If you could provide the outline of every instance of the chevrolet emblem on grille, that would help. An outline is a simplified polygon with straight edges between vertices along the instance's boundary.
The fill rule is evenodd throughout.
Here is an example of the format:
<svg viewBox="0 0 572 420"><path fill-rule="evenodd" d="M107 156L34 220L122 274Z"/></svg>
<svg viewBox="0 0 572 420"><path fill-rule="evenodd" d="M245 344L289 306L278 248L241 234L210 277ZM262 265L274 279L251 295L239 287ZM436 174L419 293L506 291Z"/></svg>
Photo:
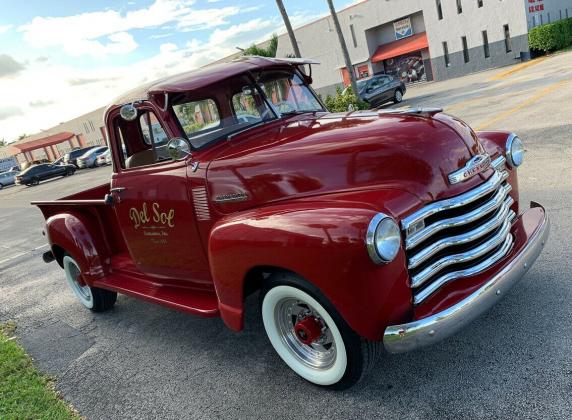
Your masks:
<svg viewBox="0 0 572 420"><path fill-rule="evenodd" d="M480 154L482 155L477 155L472 158L466 163L464 167L449 174L448 177L450 184L456 184L464 181L488 169L491 164L491 160L490 156L485 154Z"/></svg>

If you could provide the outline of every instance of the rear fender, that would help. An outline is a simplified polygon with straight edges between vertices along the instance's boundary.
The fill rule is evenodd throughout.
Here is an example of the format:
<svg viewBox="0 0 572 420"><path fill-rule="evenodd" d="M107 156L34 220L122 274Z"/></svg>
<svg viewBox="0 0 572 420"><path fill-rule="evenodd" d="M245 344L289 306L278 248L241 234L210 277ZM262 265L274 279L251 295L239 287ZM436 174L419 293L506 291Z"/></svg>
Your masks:
<svg viewBox="0 0 572 420"><path fill-rule="evenodd" d="M97 222L91 217L80 212L70 212L53 215L46 220L46 231L53 254L57 257L60 249L70 254L79 265L86 282L91 285L94 280L103 278L108 274L110 266L110 256L104 243L100 233L101 228Z"/></svg>
<svg viewBox="0 0 572 420"><path fill-rule="evenodd" d="M223 319L231 329L238 330L243 328L244 279L249 271L257 267L276 267L296 273L317 287L336 308L354 331L363 337L380 340L384 327L396 319L407 319L411 309L411 294L407 284L408 279L403 251L392 263L385 265L375 265L368 255L364 242L367 226L377 211L370 208L358 208L355 203L341 202L337 203L299 202L292 204L266 207L246 212L220 220L213 229L209 241L209 260Z"/></svg>

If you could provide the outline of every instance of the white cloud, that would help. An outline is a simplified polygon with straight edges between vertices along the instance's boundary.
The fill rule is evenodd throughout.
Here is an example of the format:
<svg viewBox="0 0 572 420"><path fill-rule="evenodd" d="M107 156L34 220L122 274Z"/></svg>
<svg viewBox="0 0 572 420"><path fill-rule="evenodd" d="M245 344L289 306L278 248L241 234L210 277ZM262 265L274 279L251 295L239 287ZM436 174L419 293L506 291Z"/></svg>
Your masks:
<svg viewBox="0 0 572 420"><path fill-rule="evenodd" d="M164 43L159 47L155 56L119 67L110 62L88 69L72 65L59 65L53 60L39 62L31 61L24 70L10 78L0 79L0 89L4 97L11 98L11 109L0 123L0 133L8 140L14 140L21 132L34 133L107 105L116 96L141 84L166 76L194 69L237 52L235 46L246 47L253 43L268 39L268 35L273 32L281 32L282 20L276 16L268 19L254 19L238 24L214 29L207 40L192 38L184 44ZM135 39L127 32L135 24L124 21L128 15L119 15L112 11L106 11L92 23L84 16L77 22L70 17L73 29L62 29L57 26L67 22L61 21L45 23L49 18L35 18L43 19L38 27L22 29L29 41L42 45L63 47L66 43L70 44L69 51L81 52L81 48L92 50L91 54L101 55L110 54L122 54L136 47ZM179 25L181 21L179 10L171 7L171 15L178 14L173 20L164 11L162 17L139 16L141 25L156 24L157 29L168 26L171 33L174 25ZM155 1L150 8L157 4L175 3L164 1ZM103 17L108 17L111 22L102 22ZM42 40L42 31L48 31ZM31 103L44 105L34 107ZM119 16L119 21L115 21L115 16ZM188 8L189 2L182 6Z"/></svg>
<svg viewBox="0 0 572 420"><path fill-rule="evenodd" d="M2 34L10 30L13 26L14 25L8 24L10 25L0 25L0 34Z"/></svg>
<svg viewBox="0 0 572 420"><path fill-rule="evenodd" d="M256 31L262 30L272 25L271 21L267 20L262 20L261 18L257 18L244 23L231 26L226 29L216 29L211 35L209 39L209 44L214 45L222 45L228 41L233 40L234 43L240 42L244 39L244 35Z"/></svg>
<svg viewBox="0 0 572 420"><path fill-rule="evenodd" d="M160 51L161 53L165 53L174 51L178 49L177 45L173 43L165 43L161 45L160 46Z"/></svg>
<svg viewBox="0 0 572 420"><path fill-rule="evenodd" d="M178 30L187 32L201 29L212 28L229 23L225 19L242 11L237 7L229 7L202 9L193 9L194 0L156 0L148 7L130 11L123 14L112 9L104 11L89 12L71 16L59 17L36 17L29 23L21 26L17 29L23 33L25 41L30 45L37 48L58 47L71 56L87 55L100 56L110 54L124 54L136 48L137 44L128 31L135 29L163 27L169 23L173 23Z"/></svg>
<svg viewBox="0 0 572 420"><path fill-rule="evenodd" d="M186 32L212 28L223 25L228 23L226 19L239 13L244 11L237 7L225 7L218 9L210 9L192 10L180 17L177 23L177 29Z"/></svg>
<svg viewBox="0 0 572 420"><path fill-rule="evenodd" d="M97 57L102 57L111 54L126 54L136 49L137 45L132 35L127 32L117 32L106 37L106 43L98 40L80 39L70 39L63 47L64 51L71 56L79 56L87 54Z"/></svg>

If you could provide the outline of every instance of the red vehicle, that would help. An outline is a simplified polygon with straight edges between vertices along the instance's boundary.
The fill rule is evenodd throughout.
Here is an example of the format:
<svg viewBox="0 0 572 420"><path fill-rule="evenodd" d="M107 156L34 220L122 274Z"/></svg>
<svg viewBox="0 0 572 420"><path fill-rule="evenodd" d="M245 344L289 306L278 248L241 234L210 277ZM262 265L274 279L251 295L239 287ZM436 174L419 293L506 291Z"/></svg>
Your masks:
<svg viewBox="0 0 572 420"><path fill-rule="evenodd" d="M123 95L108 108L105 118L113 160L111 183L51 202L36 202L46 218L46 231L51 249L43 258L57 261L82 305L96 312L112 308L118 292L205 317L221 317L231 330L242 330L246 295L260 291L262 321L272 346L289 367L313 384L340 389L354 384L383 352L402 353L439 341L459 330L498 301L529 270L548 238L548 220L543 208L534 202L529 210L520 208L516 167L523 162L524 150L519 137L507 132L474 132L463 121L434 109L329 114L309 86L311 79L304 71L307 61L252 57L164 79Z"/></svg>

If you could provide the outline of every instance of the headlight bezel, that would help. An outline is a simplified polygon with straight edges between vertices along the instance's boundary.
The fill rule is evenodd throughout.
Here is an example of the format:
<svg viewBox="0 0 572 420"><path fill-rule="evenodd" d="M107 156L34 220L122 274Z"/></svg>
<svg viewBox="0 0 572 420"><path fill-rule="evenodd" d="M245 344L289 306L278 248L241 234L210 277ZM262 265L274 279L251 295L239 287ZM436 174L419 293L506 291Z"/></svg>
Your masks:
<svg viewBox="0 0 572 420"><path fill-rule="evenodd" d="M511 168L516 168L522 165L524 161L525 151L524 144L518 135L512 132L507 139L505 149L505 153L507 162ZM516 141L521 146L520 153L521 153L520 162L518 161L519 159L515 159L515 154L513 149Z"/></svg>
<svg viewBox="0 0 572 420"><path fill-rule="evenodd" d="M366 245L368 253L373 262L377 264L386 264L392 262L397 256L401 247L401 232L398 224L394 218L384 213L378 213L373 217L368 226L366 237ZM385 241L394 241L390 246L394 246L394 252L380 251L378 244L378 233L384 224L388 227L387 223L391 223L390 227L392 231L392 235L386 236ZM398 241L395 243L395 238Z"/></svg>

